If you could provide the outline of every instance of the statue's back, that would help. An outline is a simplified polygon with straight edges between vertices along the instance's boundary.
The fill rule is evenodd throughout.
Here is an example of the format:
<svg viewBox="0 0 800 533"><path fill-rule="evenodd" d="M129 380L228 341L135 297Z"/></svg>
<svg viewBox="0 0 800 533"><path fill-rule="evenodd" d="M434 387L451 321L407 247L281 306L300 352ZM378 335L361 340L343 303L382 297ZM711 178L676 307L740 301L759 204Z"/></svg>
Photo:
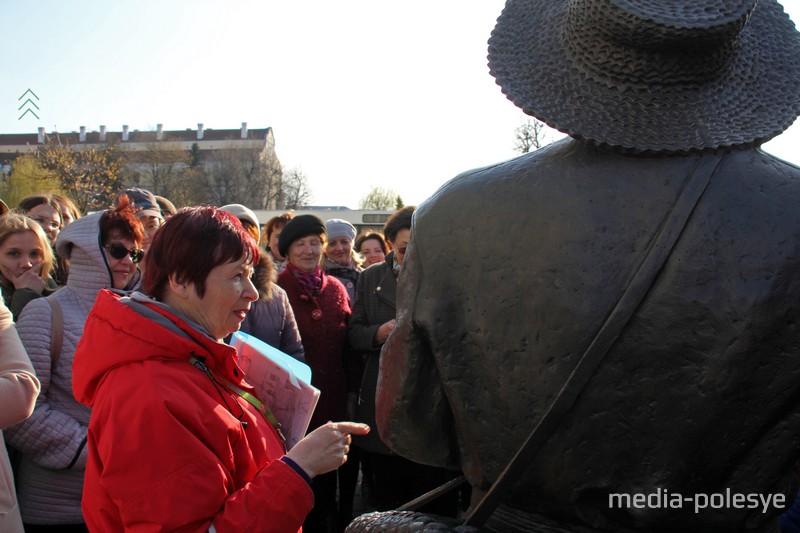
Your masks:
<svg viewBox="0 0 800 533"><path fill-rule="evenodd" d="M734 531L765 519L762 509L706 509L696 514L693 505L617 510L609 503L612 494L650 494L777 493L789 498L800 435L800 408L795 405L800 389L800 348L796 320L800 291L797 274L800 263L800 170L753 149L726 153L661 270L597 370L506 501L512 506L570 522L665 531ZM551 404L630 282L691 173L702 156L624 157L571 139L533 154L457 177L418 209L398 296L398 327L383 350L378 404L380 433L400 453L422 462L461 467L478 494L493 482ZM452 238L469 233L471 240Z"/></svg>

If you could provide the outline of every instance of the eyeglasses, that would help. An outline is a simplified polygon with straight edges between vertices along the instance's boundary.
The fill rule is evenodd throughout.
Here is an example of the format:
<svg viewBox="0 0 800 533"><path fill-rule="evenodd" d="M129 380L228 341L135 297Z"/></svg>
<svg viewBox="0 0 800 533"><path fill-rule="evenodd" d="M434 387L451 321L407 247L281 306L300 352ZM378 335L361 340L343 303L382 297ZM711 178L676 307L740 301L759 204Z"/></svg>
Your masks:
<svg viewBox="0 0 800 533"><path fill-rule="evenodd" d="M104 247L114 259L121 260L127 255L129 255L133 263L138 263L144 258L144 251L141 249L127 249L125 246L115 243Z"/></svg>
<svg viewBox="0 0 800 533"><path fill-rule="evenodd" d="M44 218L40 217L29 217L44 228L55 229L60 229L61 225L59 222L48 220Z"/></svg>

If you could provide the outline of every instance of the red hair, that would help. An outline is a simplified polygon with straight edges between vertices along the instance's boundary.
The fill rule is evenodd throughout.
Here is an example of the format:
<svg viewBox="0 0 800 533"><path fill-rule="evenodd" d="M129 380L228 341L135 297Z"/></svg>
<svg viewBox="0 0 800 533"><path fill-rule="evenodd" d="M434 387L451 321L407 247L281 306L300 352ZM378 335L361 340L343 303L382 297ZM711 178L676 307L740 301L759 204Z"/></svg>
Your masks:
<svg viewBox="0 0 800 533"><path fill-rule="evenodd" d="M105 211L101 217L99 222L100 232L100 240L102 245L106 245L109 238L114 235L129 239L134 242L137 247L141 247L144 239L144 230L142 225L136 216L135 207L133 203L126 194L119 197L115 206Z"/></svg>
<svg viewBox="0 0 800 533"><path fill-rule="evenodd" d="M170 217L158 231L145 258L145 271L143 286L144 292L157 299L162 299L172 275L180 283L193 283L198 295L202 298L205 293L207 277L212 269L220 265L238 260L244 256L255 266L260 258L256 242L234 215L210 206L184 207Z"/></svg>

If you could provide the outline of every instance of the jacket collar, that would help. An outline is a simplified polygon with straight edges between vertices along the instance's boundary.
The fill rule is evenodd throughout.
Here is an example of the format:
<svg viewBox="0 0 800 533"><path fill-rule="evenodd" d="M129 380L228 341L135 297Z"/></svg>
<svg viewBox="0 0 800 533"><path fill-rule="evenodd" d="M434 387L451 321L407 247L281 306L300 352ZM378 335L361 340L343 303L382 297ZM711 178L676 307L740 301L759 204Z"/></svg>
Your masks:
<svg viewBox="0 0 800 533"><path fill-rule="evenodd" d="M152 360L169 361L187 361L193 356L203 360L214 373L234 384L242 386L243 373L236 363L237 357L235 349L212 338L185 317L163 304L136 293L131 297L125 297L107 290L101 290L86 323L83 336L76 351L73 366L73 389L77 400L91 407L97 388L106 374L119 366Z"/></svg>

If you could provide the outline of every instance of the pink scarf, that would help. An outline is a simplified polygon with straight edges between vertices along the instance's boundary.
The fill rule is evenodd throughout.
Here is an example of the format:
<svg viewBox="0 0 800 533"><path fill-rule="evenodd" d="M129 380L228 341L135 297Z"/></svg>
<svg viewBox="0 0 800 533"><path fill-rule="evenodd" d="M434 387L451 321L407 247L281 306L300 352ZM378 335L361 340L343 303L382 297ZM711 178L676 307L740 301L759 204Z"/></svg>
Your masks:
<svg viewBox="0 0 800 533"><path fill-rule="evenodd" d="M311 272L305 272L299 269L291 263L287 263L287 268L310 295L315 296L319 294L322 286L322 271L318 265L315 270Z"/></svg>

